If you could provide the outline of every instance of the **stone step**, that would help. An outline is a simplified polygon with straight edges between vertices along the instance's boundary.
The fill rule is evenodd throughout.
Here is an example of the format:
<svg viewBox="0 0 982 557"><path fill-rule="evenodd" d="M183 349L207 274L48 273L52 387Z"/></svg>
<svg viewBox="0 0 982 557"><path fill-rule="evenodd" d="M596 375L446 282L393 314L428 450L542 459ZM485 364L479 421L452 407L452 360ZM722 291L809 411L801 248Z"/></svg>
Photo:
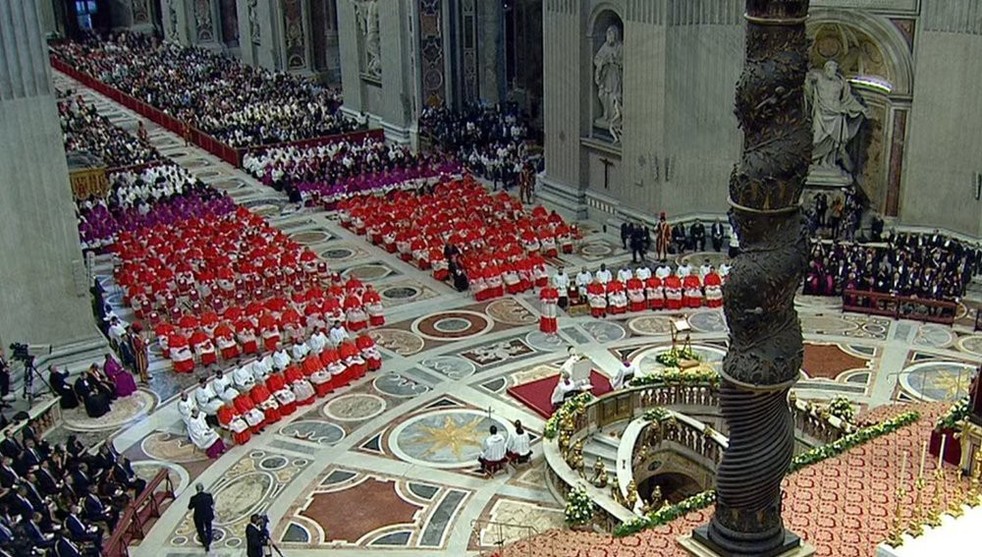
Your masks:
<svg viewBox="0 0 982 557"><path fill-rule="evenodd" d="M602 433L598 432L591 437L591 440L596 442L597 444L609 446L616 451L620 444L620 436L614 436L606 432Z"/></svg>
<svg viewBox="0 0 982 557"><path fill-rule="evenodd" d="M596 460L599 456L611 470L616 470L617 448L604 443L597 442L596 440L591 438L584 446L583 451L585 465L591 466Z"/></svg>

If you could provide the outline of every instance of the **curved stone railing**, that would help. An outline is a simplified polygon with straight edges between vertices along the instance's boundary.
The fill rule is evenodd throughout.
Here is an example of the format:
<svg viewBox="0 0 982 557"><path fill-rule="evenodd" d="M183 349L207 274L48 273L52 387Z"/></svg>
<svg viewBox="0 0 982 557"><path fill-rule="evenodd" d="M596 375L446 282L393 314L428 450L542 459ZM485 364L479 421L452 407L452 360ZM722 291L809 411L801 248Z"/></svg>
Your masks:
<svg viewBox="0 0 982 557"><path fill-rule="evenodd" d="M710 409L714 415L718 406L718 386L714 381L684 381L638 386L610 393L589 402L574 420L569 439L569 447L616 423L632 420L622 438L618 452L617 469L611 476L617 478L617 482L610 482L617 492L616 496L607 489L596 488L588 480L589 472L575 470L567 463L565 451L560 447L559 437L544 440L543 451L547 464L547 483L563 501L574 486L583 485L597 506L596 526L608 531L637 515L618 501L627 494L622 490L620 477L623 471L633 476L632 464L635 445L644 429L641 417L644 411L656 407L662 407L671 412L682 426L679 439L666 439L718 463L727 437L719 432L711 432L708 438L704 435L706 424L685 414L698 413L698 409ZM821 444L830 443L855 430L854 426L834 417L823 417L819 411L809 403L794 399L790 403L797 430ZM622 451L631 450L631 456L622 455ZM631 443L626 442L628 434L632 436ZM622 484L626 487L631 479Z"/></svg>
<svg viewBox="0 0 982 557"><path fill-rule="evenodd" d="M635 481L637 471L644 468L654 453L662 448L681 449L702 457L715 468L728 444L728 439L708 424L681 413L667 410L665 416L656 422L643 417L632 421L624 432L618 451L618 463L617 478L622 500L627 502L632 481L636 487L641 482ZM639 516L643 516L644 501L638 500L634 505L633 512ZM626 466L620 466L621 462L630 463Z"/></svg>

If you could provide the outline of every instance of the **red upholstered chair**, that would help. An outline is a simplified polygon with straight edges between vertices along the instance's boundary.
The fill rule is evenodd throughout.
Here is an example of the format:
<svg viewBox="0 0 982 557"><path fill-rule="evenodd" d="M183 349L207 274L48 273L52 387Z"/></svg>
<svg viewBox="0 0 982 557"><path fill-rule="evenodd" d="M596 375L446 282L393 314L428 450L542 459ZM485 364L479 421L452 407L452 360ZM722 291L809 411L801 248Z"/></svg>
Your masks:
<svg viewBox="0 0 982 557"><path fill-rule="evenodd" d="M282 413L276 400L265 385L261 383L257 383L250 392L249 395L252 400L264 413L267 424L278 422L282 418Z"/></svg>

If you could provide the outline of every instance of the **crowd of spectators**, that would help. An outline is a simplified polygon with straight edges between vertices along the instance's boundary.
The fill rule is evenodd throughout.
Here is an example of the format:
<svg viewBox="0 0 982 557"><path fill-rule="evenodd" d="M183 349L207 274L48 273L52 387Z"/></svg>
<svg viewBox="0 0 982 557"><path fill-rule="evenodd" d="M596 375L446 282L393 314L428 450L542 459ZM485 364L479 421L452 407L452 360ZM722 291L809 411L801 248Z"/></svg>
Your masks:
<svg viewBox="0 0 982 557"><path fill-rule="evenodd" d="M935 231L929 234L905 233L884 235L873 239L881 241L866 243L843 241L831 242L813 238L811 256L804 286L804 293L818 295L841 295L845 288L937 300L956 301L964 295L966 287L976 275L982 274L982 245L973 245Z"/></svg>
<svg viewBox="0 0 982 557"><path fill-rule="evenodd" d="M92 36L80 41L67 41L52 46L53 53L70 66L199 129L231 147L239 148L301 140L351 131L358 125L340 115L341 96L338 91L323 87L303 77L245 65L234 59L203 49L162 42L153 35L121 32L102 39Z"/></svg>
<svg viewBox="0 0 982 557"><path fill-rule="evenodd" d="M120 516L125 508L146 486L146 482L136 475L128 459L116 453L110 442L103 445L92 455L75 436L69 436L65 444L48 444L28 423L18 436L6 430L0 445L0 554L15 557L41 554L46 550L60 557L100 554L104 538L115 529Z"/></svg>
<svg viewBox="0 0 982 557"><path fill-rule="evenodd" d="M506 189L516 184L524 166L533 158L529 152L530 134L527 116L511 102L490 106L476 104L468 105L461 111L454 111L444 107L429 107L423 110L419 123L421 132L430 138L435 147L466 165L471 172L492 181L496 186L500 182Z"/></svg>
<svg viewBox="0 0 982 557"><path fill-rule="evenodd" d="M431 156L415 154L405 147L385 143L383 140L367 137L360 141L352 142L344 140L322 145L277 147L246 155L243 159L243 167L266 185L287 193L293 202L332 203L345 196L370 191L374 191L411 180L430 177L454 169Z"/></svg>
<svg viewBox="0 0 982 557"><path fill-rule="evenodd" d="M115 126L106 117L99 115L94 105L87 104L81 96L73 97L67 92L59 95L58 108L66 153L87 152L100 158L108 168L114 168L146 164L161 160L163 156L144 138L135 137Z"/></svg>
<svg viewBox="0 0 982 557"><path fill-rule="evenodd" d="M100 249L113 244L120 232L137 230L153 226L171 224L207 215L222 215L232 212L236 206L227 193L216 190L191 175L189 171L172 163L166 163L143 168L131 169L110 174L110 192L106 198L91 197L77 203L77 220L83 249Z"/></svg>

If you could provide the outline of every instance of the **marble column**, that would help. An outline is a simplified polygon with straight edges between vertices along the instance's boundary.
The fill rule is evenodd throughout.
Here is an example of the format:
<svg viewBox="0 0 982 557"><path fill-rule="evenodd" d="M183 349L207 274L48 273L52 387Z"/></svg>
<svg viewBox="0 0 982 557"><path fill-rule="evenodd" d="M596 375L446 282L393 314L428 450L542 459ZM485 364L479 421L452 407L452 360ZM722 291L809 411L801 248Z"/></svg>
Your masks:
<svg viewBox="0 0 982 557"><path fill-rule="evenodd" d="M33 0L6 0L0 3L0 184L0 271L0 342L5 347L12 342L40 343L60 345L98 338L88 292L87 274L80 249L66 162L45 45L41 32L37 3Z"/></svg>
<svg viewBox="0 0 982 557"><path fill-rule="evenodd" d="M480 100L486 103L496 103L503 99L507 89L505 69L504 42L504 11L500 2L478 2L478 28L479 32L478 49L478 76Z"/></svg>

